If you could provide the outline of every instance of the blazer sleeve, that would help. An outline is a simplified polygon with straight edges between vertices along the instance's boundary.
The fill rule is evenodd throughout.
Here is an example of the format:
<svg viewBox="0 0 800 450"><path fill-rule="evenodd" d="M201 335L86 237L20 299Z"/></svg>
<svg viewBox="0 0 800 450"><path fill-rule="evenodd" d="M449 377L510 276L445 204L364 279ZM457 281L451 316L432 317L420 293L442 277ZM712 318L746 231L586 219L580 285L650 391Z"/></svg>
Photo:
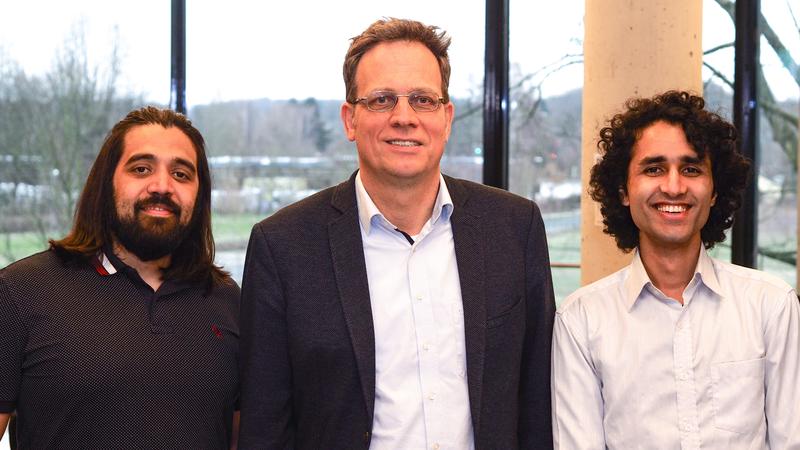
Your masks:
<svg viewBox="0 0 800 450"><path fill-rule="evenodd" d="M526 248L526 329L521 368L520 387L519 441L521 449L552 449L552 436L550 374L552 333L555 310L554 294L544 224L538 207L533 202Z"/></svg>
<svg viewBox="0 0 800 450"><path fill-rule="evenodd" d="M253 228L247 251L242 286L242 298L240 322L241 337L240 344L241 419L238 445L240 449L290 449L294 447L294 431L292 405L291 372L288 345L286 313L286 302L276 264L265 232L260 223Z"/></svg>

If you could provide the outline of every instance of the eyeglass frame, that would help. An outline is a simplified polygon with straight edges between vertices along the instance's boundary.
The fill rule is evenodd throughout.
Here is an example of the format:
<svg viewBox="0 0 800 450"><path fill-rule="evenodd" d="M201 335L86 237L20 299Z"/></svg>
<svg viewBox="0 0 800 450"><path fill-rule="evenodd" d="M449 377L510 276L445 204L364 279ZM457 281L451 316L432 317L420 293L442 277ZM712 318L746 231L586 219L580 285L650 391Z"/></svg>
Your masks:
<svg viewBox="0 0 800 450"><path fill-rule="evenodd" d="M361 103L371 112L391 112L396 108L400 97L404 97L408 98L409 105L415 112L420 113L434 112L440 109L441 105L447 104L443 96L436 97L437 94L422 90L418 91L413 91L406 94L398 94L392 91L377 90L369 93L367 96L357 98L353 101L351 103L355 105ZM387 109L373 109L369 107L367 100L370 96L381 93L388 97L389 96L393 96L397 98L391 108ZM415 95L421 95L432 98L436 100L434 109L428 110L417 110L413 103L411 101L411 97Z"/></svg>

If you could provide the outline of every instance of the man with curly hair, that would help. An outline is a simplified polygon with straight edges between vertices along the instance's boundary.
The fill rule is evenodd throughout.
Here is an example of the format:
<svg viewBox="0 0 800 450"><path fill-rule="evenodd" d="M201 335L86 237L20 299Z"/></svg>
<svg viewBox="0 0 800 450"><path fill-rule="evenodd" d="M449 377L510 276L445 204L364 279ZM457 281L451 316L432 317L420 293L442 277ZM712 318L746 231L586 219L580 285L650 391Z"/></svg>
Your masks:
<svg viewBox="0 0 800 450"><path fill-rule="evenodd" d="M559 307L554 328L552 396L554 439L556 449L706 448L731 449L783 449L800 447L800 416L794 412L800 403L800 308L795 290L772 275L710 258L706 251L725 238L725 230L731 226L750 172L750 164L736 149L736 130L718 115L706 110L704 100L687 92L670 91L654 97L628 100L626 111L613 117L608 127L601 129L598 146L604 157L592 168L589 193L600 205L606 231L623 251L635 250L631 265L574 293Z"/></svg>

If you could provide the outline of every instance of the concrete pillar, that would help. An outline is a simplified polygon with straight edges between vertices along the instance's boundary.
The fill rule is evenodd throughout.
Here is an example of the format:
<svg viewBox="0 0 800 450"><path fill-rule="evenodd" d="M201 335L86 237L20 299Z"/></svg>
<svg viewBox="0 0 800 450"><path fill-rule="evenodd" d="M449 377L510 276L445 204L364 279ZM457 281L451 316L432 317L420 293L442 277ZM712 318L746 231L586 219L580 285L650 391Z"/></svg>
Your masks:
<svg viewBox="0 0 800 450"><path fill-rule="evenodd" d="M584 81L582 115L582 178L584 187L588 187L589 173L596 160L598 133L612 115L622 110L624 101L633 96L649 96L671 89L682 89L702 93L702 2L698 0L585 0ZM613 239L604 234L599 207L586 193L584 188L581 205L581 256L582 284L590 283L621 268L630 261L631 254L624 254L617 249Z"/></svg>

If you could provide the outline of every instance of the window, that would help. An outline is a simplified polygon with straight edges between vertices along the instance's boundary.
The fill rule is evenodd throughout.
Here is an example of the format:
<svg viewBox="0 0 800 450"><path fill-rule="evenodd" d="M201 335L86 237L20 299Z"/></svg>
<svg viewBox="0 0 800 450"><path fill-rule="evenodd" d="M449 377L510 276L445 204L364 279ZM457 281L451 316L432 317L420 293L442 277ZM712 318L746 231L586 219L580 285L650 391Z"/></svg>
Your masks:
<svg viewBox="0 0 800 450"><path fill-rule="evenodd" d="M484 3L478 0L462 2L433 2L416 0L388 5L359 0L348 3L346 8L335 2L296 1L283 4L279 10L269 3L259 4L241 1L228 2L223 10L215 3L191 3L187 5L187 102L190 116L206 138L214 179L213 206L217 259L237 280L241 279L247 242L252 225L282 207L348 178L357 166L355 146L345 138L339 114L344 95L342 63L351 38L380 17L409 18L440 27L452 37L450 94L456 111L452 134L443 159L443 171L449 175L481 181L482 104ZM464 14L451 14L456 8Z"/></svg>
<svg viewBox="0 0 800 450"><path fill-rule="evenodd" d="M48 238L61 238L70 227L76 203L90 167L108 130L131 109L150 103L166 105L169 100L169 45L169 12L159 1L147 0L121 14L107 2L83 0L71 2L47 2L47 11L42 11L42 4L19 2L8 5L0 19L0 218L0 266L46 248ZM147 23L147 33L142 33L142 23Z"/></svg>
<svg viewBox="0 0 800 450"><path fill-rule="evenodd" d="M583 75L583 27L584 4L583 0L571 0L555 8L549 8L546 14L534 4L523 1L512 2L510 22L510 63L509 184L510 191L536 201L542 211L547 231L550 256L556 298L560 300L580 286L580 201L582 188L581 179L581 114Z"/></svg>
<svg viewBox="0 0 800 450"><path fill-rule="evenodd" d="M757 267L780 277L792 285L796 283L797 150L798 146L798 113L800 109L800 74L796 68L800 57L800 33L798 29L800 9L787 2L776 0L761 0L761 27L759 82L757 87L759 111L758 139L759 167L756 177L758 185ZM704 93L710 104L728 119L732 121L734 67L735 3L724 0L704 0ZM714 252L720 257L730 259L730 231L728 240L718 245Z"/></svg>

